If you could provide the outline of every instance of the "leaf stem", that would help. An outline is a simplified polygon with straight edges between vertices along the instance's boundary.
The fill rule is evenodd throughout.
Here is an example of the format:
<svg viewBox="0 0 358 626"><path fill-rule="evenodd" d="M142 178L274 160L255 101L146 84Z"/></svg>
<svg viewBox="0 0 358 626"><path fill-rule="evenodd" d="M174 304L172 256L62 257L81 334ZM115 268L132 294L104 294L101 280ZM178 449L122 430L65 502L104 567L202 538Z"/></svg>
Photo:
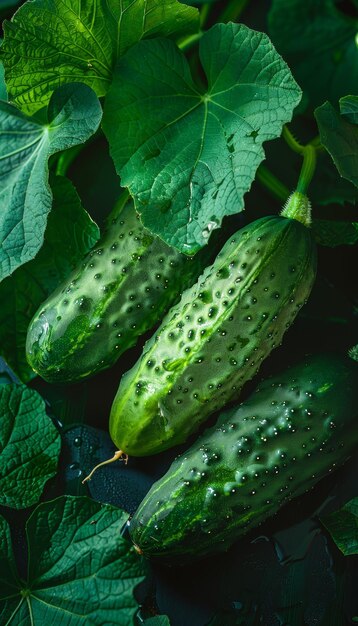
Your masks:
<svg viewBox="0 0 358 626"><path fill-rule="evenodd" d="M227 5L220 15L218 19L219 22L223 22L225 23L230 21L234 22L238 20L242 13L245 9L249 2L249 0L230 0Z"/></svg>
<svg viewBox="0 0 358 626"><path fill-rule="evenodd" d="M185 51L189 50L191 48L200 40L204 33L204 31L200 30L198 32L193 34L186 37L181 41L177 44L180 50Z"/></svg>
<svg viewBox="0 0 358 626"><path fill-rule="evenodd" d="M206 4L203 4L201 9L200 12L200 29L204 31L205 25L209 16L212 5L208 3L204 3Z"/></svg>
<svg viewBox="0 0 358 626"><path fill-rule="evenodd" d="M265 166L261 164L258 169L256 174L256 178L260 184L264 186L275 197L282 202L285 202L290 194L290 190Z"/></svg>

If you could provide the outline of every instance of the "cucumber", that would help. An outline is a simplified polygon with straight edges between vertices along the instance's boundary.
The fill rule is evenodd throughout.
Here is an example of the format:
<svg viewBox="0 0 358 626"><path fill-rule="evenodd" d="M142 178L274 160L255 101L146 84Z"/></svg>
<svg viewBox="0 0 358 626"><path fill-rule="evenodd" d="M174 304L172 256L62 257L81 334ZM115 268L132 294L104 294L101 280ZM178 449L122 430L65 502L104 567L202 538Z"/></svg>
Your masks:
<svg viewBox="0 0 358 626"><path fill-rule="evenodd" d="M157 453L185 441L209 415L237 396L242 385L254 376L263 360L275 346L279 345L285 332L310 294L316 271L316 249L311 230L298 220L282 216L271 216L256 220L236 233L228 240L212 265L206 269L196 284L187 290L178 304L170 310L156 333L145 346L141 357L132 369L123 376L111 409L109 428L112 439L117 447L127 455L142 456Z"/></svg>
<svg viewBox="0 0 358 626"><path fill-rule="evenodd" d="M188 558L226 549L239 537L260 524L268 517L274 515L284 503L310 489L323 477L348 458L357 442L358 364L351 359L332 355L316 355L259 385L255 392L241 405L222 414L215 427L204 432L191 448L175 460L165 475L154 484L130 522L130 535L138 550L149 557Z"/></svg>
<svg viewBox="0 0 358 626"><path fill-rule="evenodd" d="M83 261L78 265L64 283L57 288L41 306L34 316L28 328L26 348L28 362L37 373L49 382L73 382L95 374L111 366L123 352L135 344L139 336L156 324L173 302L177 300L182 290L196 279L207 262L208 256L207 249L192 260L170 247L143 227L130 201L124 208L115 209L105 234Z"/></svg>

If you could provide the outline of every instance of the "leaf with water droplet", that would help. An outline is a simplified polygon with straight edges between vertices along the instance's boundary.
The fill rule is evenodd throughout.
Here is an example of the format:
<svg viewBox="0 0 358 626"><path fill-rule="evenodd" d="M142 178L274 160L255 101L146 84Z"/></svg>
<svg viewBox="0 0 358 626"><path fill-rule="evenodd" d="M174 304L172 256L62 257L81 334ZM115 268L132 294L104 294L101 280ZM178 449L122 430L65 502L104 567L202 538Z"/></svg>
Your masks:
<svg viewBox="0 0 358 626"><path fill-rule="evenodd" d="M258 166L265 157L262 145L264 141L278 137L281 133L283 124L291 119L293 110L300 100L301 93L286 64L276 52L267 36L252 30L241 24L217 24L204 34L200 41L200 59L208 80L208 89L206 93L194 83L186 58L168 39L145 40L130 49L117 66L112 84L106 98L103 124L117 172L121 177L121 184L129 188L144 226L186 254L193 254L208 241L212 231L219 227L224 216L241 212L244 207L244 195L250 188ZM159 147L161 152L154 158L147 158ZM171 203L167 210L166 199ZM135 123L136 133L131 132Z"/></svg>

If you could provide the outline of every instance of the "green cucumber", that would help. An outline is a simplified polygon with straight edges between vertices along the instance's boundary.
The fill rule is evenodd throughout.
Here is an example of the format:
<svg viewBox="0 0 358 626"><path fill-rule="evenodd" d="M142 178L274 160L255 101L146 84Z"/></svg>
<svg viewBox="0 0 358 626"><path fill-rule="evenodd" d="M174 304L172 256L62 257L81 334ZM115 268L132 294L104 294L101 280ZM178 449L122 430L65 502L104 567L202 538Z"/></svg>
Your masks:
<svg viewBox="0 0 358 626"><path fill-rule="evenodd" d="M256 220L239 231L228 240L212 265L206 269L196 284L187 290L178 304L170 310L156 333L146 345L138 362L122 379L112 406L109 426L112 439L117 447L127 455L142 456L157 453L185 441L208 416L236 397L244 383L253 377L262 362L275 346L279 345L285 332L310 294L316 272L316 247L310 229L296 219L282 216L272 216Z"/></svg>
<svg viewBox="0 0 358 626"><path fill-rule="evenodd" d="M28 328L26 348L28 362L37 373L49 382L73 382L95 374L111 366L123 352L135 344L139 336L146 332L160 320L165 312L178 298L182 290L193 282L205 266L208 256L207 249L192 260L170 247L143 227L131 203L127 203L125 207L114 211L108 228L103 237L66 280L52 293L35 314Z"/></svg>
<svg viewBox="0 0 358 626"><path fill-rule="evenodd" d="M309 490L323 477L348 458L358 440L356 422L358 415L358 364L350 358L331 355L316 355L259 385L256 391L238 407L224 413L213 428L205 431L190 449L175 460L165 475L154 484L131 521L129 529L132 539L139 551L148 556L188 558L226 549L239 537L259 525L289 500Z"/></svg>

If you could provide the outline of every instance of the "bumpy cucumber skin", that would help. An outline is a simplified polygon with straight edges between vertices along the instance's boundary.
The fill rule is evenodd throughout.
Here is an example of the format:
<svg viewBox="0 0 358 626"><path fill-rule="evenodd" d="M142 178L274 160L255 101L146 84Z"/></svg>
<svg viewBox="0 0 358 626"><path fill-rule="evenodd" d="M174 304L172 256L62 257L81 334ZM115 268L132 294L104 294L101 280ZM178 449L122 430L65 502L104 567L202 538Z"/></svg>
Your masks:
<svg viewBox="0 0 358 626"><path fill-rule="evenodd" d="M73 382L95 374L111 366L123 352L135 344L139 336L156 324L173 302L177 300L182 290L192 283L204 268L207 252L191 260L149 233L140 223L132 204L128 203L113 220L103 237L86 257L74 270L67 280L56 289L42 305L34 316L28 328L26 348L28 362L37 373L49 382Z"/></svg>
<svg viewBox="0 0 358 626"><path fill-rule="evenodd" d="M323 477L348 458L357 442L358 363L347 358L330 355L320 355L311 358L262 383L250 397L238 407L223 413L216 426L205 432L187 452L175 460L165 475L153 485L130 523L131 539L146 556L154 557L187 559L226 549L239 537L260 524L268 517L274 515L285 502L309 490Z"/></svg>
<svg viewBox="0 0 358 626"><path fill-rule="evenodd" d="M316 271L316 247L310 230L296 220L274 216L257 220L242 229L228 240L212 265L206 269L196 284L184 292L181 301L170 310L157 332L146 345L140 359L122 379L111 409L110 422L110 434L117 447L130 455L143 456L159 452L185 441L209 415L236 397L243 384L254 376L264 358L281 342L283 335L310 294Z"/></svg>

